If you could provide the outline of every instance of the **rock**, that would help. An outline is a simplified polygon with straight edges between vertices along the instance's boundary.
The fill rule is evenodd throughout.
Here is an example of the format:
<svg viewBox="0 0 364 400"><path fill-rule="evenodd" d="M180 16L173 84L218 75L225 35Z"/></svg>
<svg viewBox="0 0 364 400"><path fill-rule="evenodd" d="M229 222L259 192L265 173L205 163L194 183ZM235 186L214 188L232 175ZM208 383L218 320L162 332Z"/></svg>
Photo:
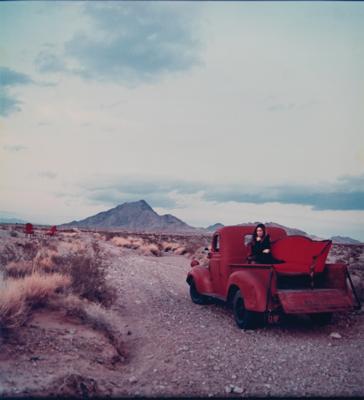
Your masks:
<svg viewBox="0 0 364 400"><path fill-rule="evenodd" d="M184 346L180 347L178 350L177 348L177 353L179 353L183 351L188 351L189 349L189 347L187 346Z"/></svg>
<svg viewBox="0 0 364 400"><path fill-rule="evenodd" d="M133 376L129 378L129 382L132 383L136 383L137 382L137 378L134 376Z"/></svg>
<svg viewBox="0 0 364 400"><path fill-rule="evenodd" d="M335 332L331 332L329 336L332 338L337 339L341 339L342 337L339 333Z"/></svg>
<svg viewBox="0 0 364 400"><path fill-rule="evenodd" d="M231 393L231 389L230 384L229 386L225 386L225 392L227 393Z"/></svg>
<svg viewBox="0 0 364 400"><path fill-rule="evenodd" d="M229 386L225 386L225 392L228 393L236 393L240 394L244 392L245 391L241 388L232 384L227 385Z"/></svg>
<svg viewBox="0 0 364 400"><path fill-rule="evenodd" d="M241 388L237 386L234 386L233 389L234 390L231 392L236 393L240 394L244 392L245 391Z"/></svg>

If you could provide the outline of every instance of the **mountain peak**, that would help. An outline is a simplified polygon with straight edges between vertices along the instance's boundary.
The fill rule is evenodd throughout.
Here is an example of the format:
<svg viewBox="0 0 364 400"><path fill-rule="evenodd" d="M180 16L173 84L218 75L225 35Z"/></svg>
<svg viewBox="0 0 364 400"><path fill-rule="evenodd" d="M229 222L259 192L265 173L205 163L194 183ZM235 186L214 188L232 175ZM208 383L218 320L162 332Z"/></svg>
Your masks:
<svg viewBox="0 0 364 400"><path fill-rule="evenodd" d="M134 208L136 209L154 211L150 205L143 199L141 199L141 200L129 202L126 202L117 206L116 208Z"/></svg>
<svg viewBox="0 0 364 400"><path fill-rule="evenodd" d="M62 225L65 226L91 227L110 228L121 228L136 231L167 231L171 232L178 231L193 231L197 228L192 227L170 214L161 216L157 214L149 204L143 199L136 201L126 202L106 211L101 212L97 214L84 219L80 221L75 221L71 223Z"/></svg>

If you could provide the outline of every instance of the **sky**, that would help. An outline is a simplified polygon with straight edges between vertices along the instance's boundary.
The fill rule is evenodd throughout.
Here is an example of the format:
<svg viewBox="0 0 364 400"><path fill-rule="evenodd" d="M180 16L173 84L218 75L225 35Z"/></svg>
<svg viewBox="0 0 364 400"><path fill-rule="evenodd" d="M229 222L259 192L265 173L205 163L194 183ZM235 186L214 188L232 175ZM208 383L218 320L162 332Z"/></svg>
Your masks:
<svg viewBox="0 0 364 400"><path fill-rule="evenodd" d="M207 226L214 223L233 224L256 221L281 223L326 238L337 234L364 240L364 2L43 2L0 2L0 217L13 217L45 224L58 224L81 219L129 201L144 199L160 214L170 213L194 226Z"/></svg>

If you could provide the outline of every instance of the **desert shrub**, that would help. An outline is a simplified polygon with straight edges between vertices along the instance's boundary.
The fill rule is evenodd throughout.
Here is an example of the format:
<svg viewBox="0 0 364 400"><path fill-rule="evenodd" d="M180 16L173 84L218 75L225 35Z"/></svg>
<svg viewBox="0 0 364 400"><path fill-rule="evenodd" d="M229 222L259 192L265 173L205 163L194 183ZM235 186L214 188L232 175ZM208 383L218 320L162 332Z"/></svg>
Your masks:
<svg viewBox="0 0 364 400"><path fill-rule="evenodd" d="M161 256L161 252L159 248L156 244L151 243L149 244L144 244L139 247L140 253L144 255L148 255Z"/></svg>
<svg viewBox="0 0 364 400"><path fill-rule="evenodd" d="M0 295L0 333L5 330L8 330L16 328L20 326L25 322L26 318L29 313L29 308L28 304L24 301L23 294L18 291L16 287L9 286L3 285Z"/></svg>
<svg viewBox="0 0 364 400"><path fill-rule="evenodd" d="M71 255L63 256L53 255L52 258L53 263L58 266L59 269L70 275L72 282L71 286L73 292L77 294L81 297L89 300L98 302L106 306L108 306L112 304L116 296L115 289L109 286L106 281L106 272L102 265L100 258L96 256L92 256L84 254Z"/></svg>
<svg viewBox="0 0 364 400"><path fill-rule="evenodd" d="M188 253L188 251L186 247L184 246L180 246L176 248L174 252L177 255L184 255Z"/></svg>
<svg viewBox="0 0 364 400"><path fill-rule="evenodd" d="M66 310L68 315L76 317L85 323L91 326L95 329L103 333L109 340L115 348L120 356L124 357L126 356L126 352L124 348L123 343L120 339L120 333L117 327L117 324L115 316L111 311L106 309L102 306L100 304L92 303L86 300L82 300L77 296L70 294L70 295L53 299L50 303L51 308Z"/></svg>
<svg viewBox="0 0 364 400"><path fill-rule="evenodd" d="M178 243L169 241L162 241L161 245L162 249L162 251L167 252L174 252L180 245Z"/></svg>
<svg viewBox="0 0 364 400"><path fill-rule="evenodd" d="M143 239L131 236L123 237L118 236L114 236L111 240L112 243L117 246L135 250L140 248L145 244L143 240Z"/></svg>
<svg viewBox="0 0 364 400"><path fill-rule="evenodd" d="M36 255L39 249L39 245L37 242L31 241L26 242L18 241L17 240L16 244L18 247L22 247L23 254L23 258L26 260L32 260Z"/></svg>
<svg viewBox="0 0 364 400"><path fill-rule="evenodd" d="M32 273L33 269L33 261L27 260L21 260L17 261L12 261L7 264L4 268L4 270L6 277L19 278L23 277Z"/></svg>
<svg viewBox="0 0 364 400"><path fill-rule="evenodd" d="M114 236L110 241L115 245L118 246L128 248L132 248L132 243L130 239L128 239L121 237Z"/></svg>
<svg viewBox="0 0 364 400"><path fill-rule="evenodd" d="M70 285L70 280L67 276L59 274L50 274L44 275L37 273L18 279L11 278L2 282L2 289L0 293L0 330L6 330L13 329L22 325L30 315L31 309L38 306L44 305L51 295L60 290L65 288Z"/></svg>
<svg viewBox="0 0 364 400"><path fill-rule="evenodd" d="M0 266L3 265L4 265L10 261L13 261L19 259L19 255L18 253L13 246L7 245L5 245L2 249L1 247L0 256Z"/></svg>
<svg viewBox="0 0 364 400"><path fill-rule="evenodd" d="M109 241L115 237L118 237L116 236L115 235L115 234L111 232L103 232L104 238L105 241Z"/></svg>
<svg viewBox="0 0 364 400"><path fill-rule="evenodd" d="M21 259L16 261L12 261L5 265L4 270L7 277L17 278L32 274L33 272L48 273L59 272L57 268L52 259L52 255L56 255L57 252L46 247L42 247L37 253L35 257L31 260L25 260Z"/></svg>
<svg viewBox="0 0 364 400"><path fill-rule="evenodd" d="M18 237L18 233L15 231L11 231L10 234L11 237Z"/></svg>

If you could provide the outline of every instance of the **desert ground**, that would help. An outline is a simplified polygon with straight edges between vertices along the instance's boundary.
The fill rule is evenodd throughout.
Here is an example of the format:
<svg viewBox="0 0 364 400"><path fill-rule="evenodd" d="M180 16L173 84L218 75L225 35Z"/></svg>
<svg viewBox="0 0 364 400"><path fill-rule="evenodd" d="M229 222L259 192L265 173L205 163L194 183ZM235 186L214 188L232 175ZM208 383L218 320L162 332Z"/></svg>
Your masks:
<svg viewBox="0 0 364 400"><path fill-rule="evenodd" d="M193 256L201 260L205 257L203 248L210 243L208 236L117 233L64 230L52 238L39 229L33 237L26 237L19 226L1 225L0 230L0 396L115 396L182 397L201 396L208 397L295 396L364 396L364 371L362 367L364 352L364 314L361 310L343 314L335 314L332 323L323 327L316 326L307 317L286 318L278 323L250 331L240 330L236 325L230 309L217 301L203 306L192 304L185 279ZM364 298L364 246L333 245L328 261L338 260L347 262L360 297Z"/></svg>

